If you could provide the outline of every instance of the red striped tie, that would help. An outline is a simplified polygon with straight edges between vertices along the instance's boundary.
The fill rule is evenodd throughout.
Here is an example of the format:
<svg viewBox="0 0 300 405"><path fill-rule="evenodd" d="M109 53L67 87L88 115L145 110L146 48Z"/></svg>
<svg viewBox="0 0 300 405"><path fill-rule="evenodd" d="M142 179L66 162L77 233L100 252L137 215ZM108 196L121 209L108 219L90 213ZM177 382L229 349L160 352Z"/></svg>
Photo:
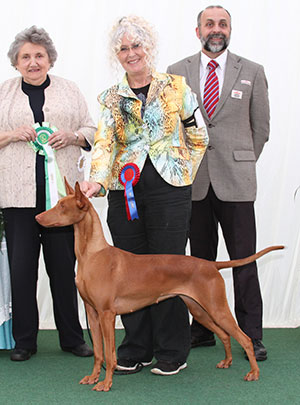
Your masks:
<svg viewBox="0 0 300 405"><path fill-rule="evenodd" d="M211 60L208 64L209 70L204 89L204 94L203 103L205 110L206 110L209 117L210 118L213 114L216 108L216 106L219 100L219 83L218 78L215 72L215 69L219 66L218 63L213 60Z"/></svg>

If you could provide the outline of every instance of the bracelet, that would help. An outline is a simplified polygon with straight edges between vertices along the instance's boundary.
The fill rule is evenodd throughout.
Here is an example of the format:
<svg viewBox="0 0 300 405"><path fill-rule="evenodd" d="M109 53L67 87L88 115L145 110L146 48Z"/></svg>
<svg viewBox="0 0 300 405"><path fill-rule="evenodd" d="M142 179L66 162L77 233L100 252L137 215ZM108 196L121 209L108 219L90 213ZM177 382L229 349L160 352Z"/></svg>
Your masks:
<svg viewBox="0 0 300 405"><path fill-rule="evenodd" d="M79 137L79 136L77 132L74 132L74 134L76 138L76 145L78 143Z"/></svg>

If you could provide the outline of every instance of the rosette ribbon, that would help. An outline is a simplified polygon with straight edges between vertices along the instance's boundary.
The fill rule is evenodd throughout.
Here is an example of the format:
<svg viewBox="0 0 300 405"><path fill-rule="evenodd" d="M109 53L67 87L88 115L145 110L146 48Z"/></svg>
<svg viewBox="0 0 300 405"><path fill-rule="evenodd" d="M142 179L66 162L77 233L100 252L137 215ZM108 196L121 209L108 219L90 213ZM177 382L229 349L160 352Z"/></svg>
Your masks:
<svg viewBox="0 0 300 405"><path fill-rule="evenodd" d="M49 144L48 146L48 141L50 136L53 132L57 131L57 127L50 127L48 122L43 122L41 127L39 123L35 123L33 126L37 134L37 139L33 142L28 142L34 151L40 154L45 156L45 173L46 195L46 210L47 210L56 205L57 201L62 197L66 196L65 188L56 160L55 156L55 152Z"/></svg>
<svg viewBox="0 0 300 405"><path fill-rule="evenodd" d="M133 188L137 183L139 181L140 173L139 169L137 165L133 163L129 163L124 165L120 171L119 176L119 180L124 187L124 191L125 203L128 221L129 220L139 219L134 195Z"/></svg>

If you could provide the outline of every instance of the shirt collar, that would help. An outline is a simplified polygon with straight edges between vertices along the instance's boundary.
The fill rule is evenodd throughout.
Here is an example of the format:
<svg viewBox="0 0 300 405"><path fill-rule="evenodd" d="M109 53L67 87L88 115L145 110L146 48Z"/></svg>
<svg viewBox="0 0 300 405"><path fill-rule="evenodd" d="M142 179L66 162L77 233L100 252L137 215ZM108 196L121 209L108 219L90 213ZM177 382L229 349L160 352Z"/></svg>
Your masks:
<svg viewBox="0 0 300 405"><path fill-rule="evenodd" d="M171 80L169 76L169 75L164 74L153 71L152 74L153 79L151 83L150 90L151 88L150 96L152 93L156 93L157 90L162 88L166 86ZM122 81L119 83L118 88L118 94L119 94L126 97L137 98L133 91L131 89L128 83L127 76L126 74L125 74Z"/></svg>
<svg viewBox="0 0 300 405"><path fill-rule="evenodd" d="M214 60L219 64L219 68L223 71L225 71L226 63L228 54L228 50L226 49L223 53L216 58ZM208 64L211 60L205 53L201 52L201 62L202 68L206 69Z"/></svg>

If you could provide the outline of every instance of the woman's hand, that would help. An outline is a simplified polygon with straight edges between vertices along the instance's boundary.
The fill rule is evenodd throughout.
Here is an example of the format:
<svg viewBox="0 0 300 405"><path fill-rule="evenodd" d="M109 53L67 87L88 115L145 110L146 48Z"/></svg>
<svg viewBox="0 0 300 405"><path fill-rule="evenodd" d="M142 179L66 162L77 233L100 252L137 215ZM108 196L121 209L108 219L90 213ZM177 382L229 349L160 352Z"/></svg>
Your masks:
<svg viewBox="0 0 300 405"><path fill-rule="evenodd" d="M12 138L12 142L22 141L27 142L32 141L34 142L36 138L37 135L36 132L32 126L28 125L24 125L20 127L19 127L12 131L11 132Z"/></svg>
<svg viewBox="0 0 300 405"><path fill-rule="evenodd" d="M95 196L100 192L101 188L101 184L96 182L92 182L84 181L80 183L80 188L82 192L85 196L89 198Z"/></svg>
<svg viewBox="0 0 300 405"><path fill-rule="evenodd" d="M54 149L57 150L63 149L65 147L71 145L77 145L77 143L79 147L77 136L73 133L75 132L69 132L62 130L58 130L53 133L49 138L48 144Z"/></svg>
<svg viewBox="0 0 300 405"><path fill-rule="evenodd" d="M21 141L24 142L35 141L37 135L33 127L25 125L14 129L16 130L0 132L0 149L8 145L13 142L17 142Z"/></svg>

